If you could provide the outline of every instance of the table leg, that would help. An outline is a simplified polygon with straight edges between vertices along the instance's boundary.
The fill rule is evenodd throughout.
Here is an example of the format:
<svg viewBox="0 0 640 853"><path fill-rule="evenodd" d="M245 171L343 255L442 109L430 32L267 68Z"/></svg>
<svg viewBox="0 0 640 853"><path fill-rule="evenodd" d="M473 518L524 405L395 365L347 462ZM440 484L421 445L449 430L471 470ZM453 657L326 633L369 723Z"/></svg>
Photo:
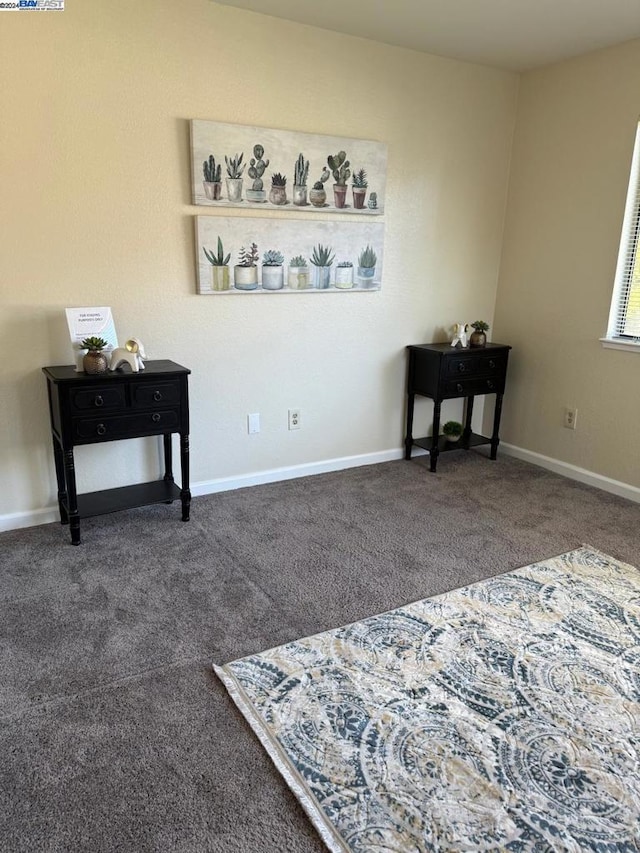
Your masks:
<svg viewBox="0 0 640 853"><path fill-rule="evenodd" d="M441 407L441 401L434 401L431 450L430 453L430 472L435 472L439 453L439 446L438 448Z"/></svg>
<svg viewBox="0 0 640 853"><path fill-rule="evenodd" d="M465 408L465 422L462 439L462 447L468 451L471 437L471 424L474 402L474 396L466 397Z"/></svg>
<svg viewBox="0 0 640 853"><path fill-rule="evenodd" d="M72 545L80 545L80 520L78 511L73 448L64 451L64 470L67 489L68 509L68 518L70 526L71 540Z"/></svg>
<svg viewBox="0 0 640 853"><path fill-rule="evenodd" d="M405 460L411 460L411 453L413 442L412 432L414 412L415 394L409 392L407 400L406 428L405 447Z"/></svg>
<svg viewBox="0 0 640 853"><path fill-rule="evenodd" d="M61 524L68 524L69 520L66 506L67 500L67 494L65 478L65 471L63 453L61 446L54 436L53 441L54 458L58 492L57 493Z"/></svg>
<svg viewBox="0 0 640 853"><path fill-rule="evenodd" d="M172 468L172 434L163 434L164 454L164 464L165 470L163 479L165 483L174 484L174 478ZM169 504L173 503L173 500L168 500L164 503Z"/></svg>
<svg viewBox="0 0 640 853"><path fill-rule="evenodd" d="M497 457L497 453L499 442L499 430L501 415L503 398L503 394L496 394L493 428L491 443L491 448L490 459L494 461Z"/></svg>
<svg viewBox="0 0 640 853"><path fill-rule="evenodd" d="M180 434L180 446L181 468L182 486L180 495L182 504L182 521L186 522L189 521L190 513L191 494L189 488L189 438L188 434Z"/></svg>

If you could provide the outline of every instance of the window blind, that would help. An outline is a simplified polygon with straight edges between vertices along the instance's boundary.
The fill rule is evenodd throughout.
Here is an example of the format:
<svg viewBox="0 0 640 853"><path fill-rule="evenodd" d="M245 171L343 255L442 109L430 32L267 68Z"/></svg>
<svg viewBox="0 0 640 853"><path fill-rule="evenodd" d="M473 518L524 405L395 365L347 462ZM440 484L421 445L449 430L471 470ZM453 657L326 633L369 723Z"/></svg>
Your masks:
<svg viewBox="0 0 640 853"><path fill-rule="evenodd" d="M626 203L615 281L607 334L607 338L640 338L640 122L637 127L631 171Z"/></svg>

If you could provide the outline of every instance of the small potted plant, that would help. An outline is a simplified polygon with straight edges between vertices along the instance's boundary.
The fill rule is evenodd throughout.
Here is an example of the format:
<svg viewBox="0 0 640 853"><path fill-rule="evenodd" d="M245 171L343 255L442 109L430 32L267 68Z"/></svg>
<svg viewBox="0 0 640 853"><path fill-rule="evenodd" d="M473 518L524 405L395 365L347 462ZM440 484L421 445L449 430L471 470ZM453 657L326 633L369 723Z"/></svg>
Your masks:
<svg viewBox="0 0 640 853"><path fill-rule="evenodd" d="M454 421L447 421L443 427L443 433L447 441L453 443L458 441L462 434L463 429L461 423Z"/></svg>
<svg viewBox="0 0 640 853"><path fill-rule="evenodd" d="M242 247L239 253L239 260L238 264L234 266L234 287L239 290L249 291L257 289L258 285L258 277L257 264L259 257L258 248L255 242L250 245L249 249Z"/></svg>
<svg viewBox="0 0 640 853"><path fill-rule="evenodd" d="M310 283L310 273L306 258L300 254L291 258L288 269L288 276L287 283L289 288L294 289L305 289L309 287Z"/></svg>
<svg viewBox="0 0 640 853"><path fill-rule="evenodd" d="M353 285L353 263L350 261L341 261L336 265L335 280L335 287L343 289L350 289Z"/></svg>
<svg viewBox="0 0 640 853"><path fill-rule="evenodd" d="M470 324L475 331L470 334L469 343L470 347L479 348L485 347L487 342L486 333L490 327L485 321L476 321Z"/></svg>
<svg viewBox="0 0 640 853"><path fill-rule="evenodd" d="M275 205L287 205L286 186L287 177L278 172L272 175L272 184L269 196L269 201Z"/></svg>
<svg viewBox="0 0 640 853"><path fill-rule="evenodd" d="M103 349L108 346L108 342L100 337L91 336L84 339L80 345L80 349L86 349L87 351L83 358L83 369L86 374L100 374L105 373L108 369L108 361L107 356L103 353Z"/></svg>
<svg viewBox="0 0 640 853"><path fill-rule="evenodd" d="M279 290L283 288L284 284L283 266L284 262L284 257L282 253L276 250L269 250L263 255L262 278L262 288L266 290Z"/></svg>
<svg viewBox="0 0 640 853"><path fill-rule="evenodd" d="M228 265L230 258L230 252L225 256L221 239L219 235L217 243L217 254L203 246L203 251L207 259L212 266L212 289L215 291L228 291L230 286L229 277L229 269Z"/></svg>
<svg viewBox="0 0 640 853"><path fill-rule="evenodd" d="M318 244L313 250L311 261L315 269L315 275L314 286L319 289L327 289L330 285L330 269L334 259L331 248Z"/></svg>
<svg viewBox="0 0 640 853"><path fill-rule="evenodd" d="M257 144L253 147L253 156L250 161L248 172L253 181L251 190L246 189L246 197L247 201L262 203L266 201L266 192L263 187L262 177L266 168L269 164L269 160L263 160L264 150L263 145Z"/></svg>
<svg viewBox="0 0 640 853"><path fill-rule="evenodd" d="M216 165L214 156L210 155L208 159L203 162L203 177L204 175L203 185L205 196L208 200L219 200L221 197L221 165Z"/></svg>
<svg viewBox="0 0 640 853"><path fill-rule="evenodd" d="M240 202L242 199L243 174L246 164L242 164L243 156L243 152L232 158L225 156L227 175L226 181L227 189L227 194L229 202Z"/></svg>
<svg viewBox="0 0 640 853"><path fill-rule="evenodd" d="M371 192L367 205L369 209L374 210L378 208L377 199L377 192Z"/></svg>
<svg viewBox="0 0 640 853"><path fill-rule="evenodd" d="M365 249L360 254L358 260L358 277L359 283L365 287L369 286L373 283L377 258L375 251L371 246L367 245Z"/></svg>
<svg viewBox="0 0 640 853"><path fill-rule="evenodd" d="M352 180L352 189L354 209L363 209L368 185L366 172L363 167L356 172L354 172Z"/></svg>
<svg viewBox="0 0 640 853"><path fill-rule="evenodd" d="M346 154L343 150L334 155L329 155L327 161L334 178L334 202L336 208L341 209L346 206L347 182L351 174L350 167L350 162L346 158Z"/></svg>
<svg viewBox="0 0 640 853"><path fill-rule="evenodd" d="M293 204L297 206L305 206L308 204L307 197L307 180L309 168L309 160L306 160L301 152L294 166L294 177L293 200Z"/></svg>
<svg viewBox="0 0 640 853"><path fill-rule="evenodd" d="M315 182L309 194L309 200L314 207L324 207L326 204L326 191L324 185L330 176L329 170L325 167L323 170L319 181Z"/></svg>

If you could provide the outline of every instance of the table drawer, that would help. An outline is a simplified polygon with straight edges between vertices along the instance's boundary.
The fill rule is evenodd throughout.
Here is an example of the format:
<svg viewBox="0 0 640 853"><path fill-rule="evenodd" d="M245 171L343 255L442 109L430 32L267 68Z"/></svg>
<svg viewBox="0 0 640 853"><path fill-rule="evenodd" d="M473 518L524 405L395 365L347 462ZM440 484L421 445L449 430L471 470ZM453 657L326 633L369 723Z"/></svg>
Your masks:
<svg viewBox="0 0 640 853"><path fill-rule="evenodd" d="M165 407L169 405L178 405L180 401L180 381L168 381L166 382L149 383L143 382L132 385L131 391L132 401L132 407L137 408L148 408Z"/></svg>
<svg viewBox="0 0 640 853"><path fill-rule="evenodd" d="M493 375L504 375L506 371L507 360L505 356L500 357L494 356L465 356L455 357L446 358L446 366L445 370L447 378L452 378L454 375L466 378L474 378L478 376Z"/></svg>
<svg viewBox="0 0 640 853"><path fill-rule="evenodd" d="M485 377L461 378L456 381L448 381L444 383L444 398L453 398L457 397L497 393L503 393L505 384L505 377L503 373L501 376L489 377Z"/></svg>
<svg viewBox="0 0 640 853"><path fill-rule="evenodd" d="M110 384L71 389L70 394L71 411L83 413L95 410L112 410L120 408L125 408L126 402L124 385L118 384Z"/></svg>
<svg viewBox="0 0 640 853"><path fill-rule="evenodd" d="M77 418L73 419L73 429L74 443L87 443L95 441L104 441L143 436L177 430L179 423L179 415L177 410L165 410L148 413L141 413L107 417Z"/></svg>

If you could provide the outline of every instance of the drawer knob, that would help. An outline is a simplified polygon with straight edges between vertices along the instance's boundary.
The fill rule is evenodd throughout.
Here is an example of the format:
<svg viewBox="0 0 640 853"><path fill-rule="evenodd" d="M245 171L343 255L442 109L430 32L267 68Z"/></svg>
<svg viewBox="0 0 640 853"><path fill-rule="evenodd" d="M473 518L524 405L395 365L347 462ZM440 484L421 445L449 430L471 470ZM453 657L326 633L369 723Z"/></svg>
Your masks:
<svg viewBox="0 0 640 853"><path fill-rule="evenodd" d="M153 400L157 402L161 401L162 399L162 394L159 390L155 390L153 394Z"/></svg>
<svg viewBox="0 0 640 853"><path fill-rule="evenodd" d="M96 395L94 399L94 406L99 407L103 406L104 401L101 395Z"/></svg>
<svg viewBox="0 0 640 853"><path fill-rule="evenodd" d="M490 359L489 362L489 367L493 369L496 365L494 360L492 359Z"/></svg>
<svg viewBox="0 0 640 853"><path fill-rule="evenodd" d="M157 423L160 421L161 417L162 416L158 413L153 413L152 416L152 421L156 423Z"/></svg>
<svg viewBox="0 0 640 853"><path fill-rule="evenodd" d="M460 373L465 372L466 368L466 366L463 361L458 364L458 369Z"/></svg>
<svg viewBox="0 0 640 853"><path fill-rule="evenodd" d="M98 435L102 436L106 434L107 429L105 425L101 423L97 425L96 431Z"/></svg>
<svg viewBox="0 0 640 853"><path fill-rule="evenodd" d="M494 387L494 382L491 380L487 380L487 386L489 389L493 389Z"/></svg>
<svg viewBox="0 0 640 853"><path fill-rule="evenodd" d="M460 383L458 383L456 387L456 389L458 392L462 392L464 390L464 386Z"/></svg>

